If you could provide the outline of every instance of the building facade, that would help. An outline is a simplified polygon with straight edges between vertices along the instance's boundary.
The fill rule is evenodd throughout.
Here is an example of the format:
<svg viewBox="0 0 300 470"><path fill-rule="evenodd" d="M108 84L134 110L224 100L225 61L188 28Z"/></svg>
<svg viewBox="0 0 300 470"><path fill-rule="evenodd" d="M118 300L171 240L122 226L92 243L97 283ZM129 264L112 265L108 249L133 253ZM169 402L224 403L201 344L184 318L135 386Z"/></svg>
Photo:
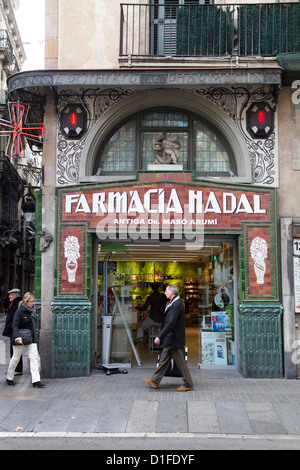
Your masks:
<svg viewBox="0 0 300 470"><path fill-rule="evenodd" d="M9 148L13 145L4 134L4 130L12 130L14 126L14 110L8 104L7 81L9 77L21 70L26 57L15 14L19 7L19 0L1 0L0 5L0 117L1 121L0 144L0 267L0 312L4 311L4 301L8 291L14 287L20 288L23 292L33 288L34 270L34 226L26 226L21 213L22 198L26 192L26 187L29 183L36 184L36 180L31 177L31 169L38 166L39 155L33 155L27 144L24 158L17 157L10 152Z"/></svg>
<svg viewBox="0 0 300 470"><path fill-rule="evenodd" d="M128 3L91 0L88 5L76 0L70 6L67 0L46 0L45 70L19 73L8 79L9 93L22 97L29 93L44 101L45 138L43 148L44 181L37 218L40 230L56 241L42 246L36 257L36 279L35 290L40 316L40 347L44 375L51 377L86 376L95 367L108 363L134 367L157 362L152 340L157 332L151 330L142 345L133 345L139 317L135 306L145 301L153 283L177 285L186 310L186 332L190 363L203 367L237 368L246 377L297 378L297 283L298 255L293 250L300 215L298 207L299 113L298 94L300 2L248 2L241 4L222 2L143 0Z"/></svg>

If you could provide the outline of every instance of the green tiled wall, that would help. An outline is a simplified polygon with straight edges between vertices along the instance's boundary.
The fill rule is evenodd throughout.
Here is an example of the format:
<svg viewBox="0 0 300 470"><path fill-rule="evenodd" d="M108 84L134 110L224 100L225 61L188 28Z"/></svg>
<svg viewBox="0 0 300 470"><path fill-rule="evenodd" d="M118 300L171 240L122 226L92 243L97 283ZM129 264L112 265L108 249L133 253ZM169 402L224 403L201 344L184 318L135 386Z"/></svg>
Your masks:
<svg viewBox="0 0 300 470"><path fill-rule="evenodd" d="M39 247L39 238L38 233L42 228L42 191L38 190L35 193L36 204L35 219L35 262L34 283L35 305L37 317L37 329L38 337L39 339L39 334L41 322L41 253Z"/></svg>
<svg viewBox="0 0 300 470"><path fill-rule="evenodd" d="M281 326L282 308L280 304L255 303L249 304L244 303L239 309L240 341L240 359L241 371L245 377L260 378L281 378L283 374L282 359L282 330Z"/></svg>
<svg viewBox="0 0 300 470"><path fill-rule="evenodd" d="M89 375L91 366L91 345L90 341L91 323L91 304L88 300L82 299L57 299L52 303L53 319L53 348L52 350L53 358L52 362L53 366L52 376L55 378L62 377L73 377Z"/></svg>

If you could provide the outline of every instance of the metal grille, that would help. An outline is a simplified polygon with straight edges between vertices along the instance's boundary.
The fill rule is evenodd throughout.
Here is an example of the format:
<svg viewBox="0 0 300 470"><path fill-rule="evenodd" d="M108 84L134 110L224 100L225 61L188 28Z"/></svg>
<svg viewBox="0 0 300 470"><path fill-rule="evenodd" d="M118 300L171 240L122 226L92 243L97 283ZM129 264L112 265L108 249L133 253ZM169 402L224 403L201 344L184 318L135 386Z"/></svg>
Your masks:
<svg viewBox="0 0 300 470"><path fill-rule="evenodd" d="M244 4L213 5L206 1L192 0L188 1L180 0L155 0L154 3L145 5L121 4L120 55L142 56L198 56L251 55L274 56L280 53L289 53L300 52L300 3Z"/></svg>

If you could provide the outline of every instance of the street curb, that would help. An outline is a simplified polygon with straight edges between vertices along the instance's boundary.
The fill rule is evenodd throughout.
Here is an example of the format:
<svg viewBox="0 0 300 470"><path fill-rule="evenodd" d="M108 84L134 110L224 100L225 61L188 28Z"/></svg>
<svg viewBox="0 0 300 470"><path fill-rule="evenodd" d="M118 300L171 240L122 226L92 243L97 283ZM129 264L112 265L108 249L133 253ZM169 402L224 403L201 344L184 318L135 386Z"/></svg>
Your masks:
<svg viewBox="0 0 300 470"><path fill-rule="evenodd" d="M123 433L116 433L108 432L106 433L88 432L29 432L13 431L15 432L0 432L0 439L11 438L21 438L19 437L28 438L100 438L148 438L178 438L187 439L191 438L206 439L231 439L272 440L288 440L292 441L296 440L300 440L300 435L284 435L262 434L222 434L200 433Z"/></svg>

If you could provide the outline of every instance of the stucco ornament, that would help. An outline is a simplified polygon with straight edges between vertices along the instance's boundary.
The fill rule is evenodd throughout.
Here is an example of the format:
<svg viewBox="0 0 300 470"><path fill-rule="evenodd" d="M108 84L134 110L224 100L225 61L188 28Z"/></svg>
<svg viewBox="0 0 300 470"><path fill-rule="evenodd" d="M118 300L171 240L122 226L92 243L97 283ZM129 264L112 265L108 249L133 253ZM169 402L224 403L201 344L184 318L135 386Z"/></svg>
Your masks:
<svg viewBox="0 0 300 470"><path fill-rule="evenodd" d="M153 162L156 164L176 164L178 163L181 146L179 139L177 135L172 135L168 137L164 135L160 135L153 138L153 148L156 154L156 160Z"/></svg>
<svg viewBox="0 0 300 470"><path fill-rule="evenodd" d="M43 230L38 232L38 235L40 239L40 250L41 252L45 252L49 246L53 239L52 235Z"/></svg>
<svg viewBox="0 0 300 470"><path fill-rule="evenodd" d="M65 258L67 258L66 265L66 267L68 275L68 282L71 283L75 282L76 278L76 274L78 265L78 258L80 258L80 245L77 237L73 236L68 236L65 241L64 246L64 250Z"/></svg>
<svg viewBox="0 0 300 470"><path fill-rule="evenodd" d="M265 260L267 258L268 250L267 243L262 237L257 237L253 239L250 249L251 255L254 262L254 269L256 276L257 280L257 284L264 284L264 277L266 269L266 265Z"/></svg>

